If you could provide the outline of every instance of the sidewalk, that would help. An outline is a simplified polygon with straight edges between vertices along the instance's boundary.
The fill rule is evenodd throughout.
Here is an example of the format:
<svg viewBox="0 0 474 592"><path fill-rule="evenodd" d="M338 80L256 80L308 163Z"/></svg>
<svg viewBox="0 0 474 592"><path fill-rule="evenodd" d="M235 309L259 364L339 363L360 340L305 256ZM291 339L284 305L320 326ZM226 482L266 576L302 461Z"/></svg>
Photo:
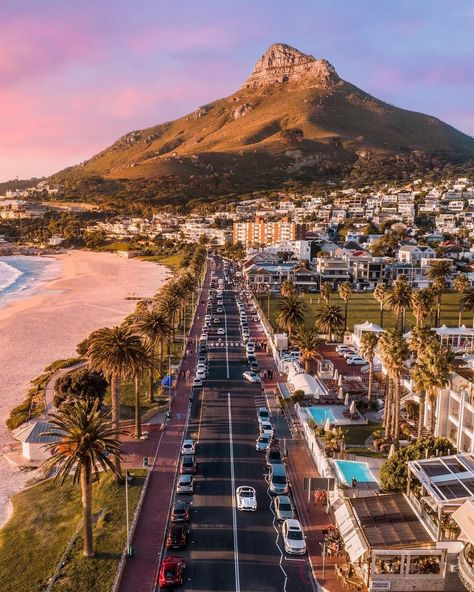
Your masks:
<svg viewBox="0 0 474 592"><path fill-rule="evenodd" d="M124 444L124 466L141 466L144 456L148 456L151 469L150 480L133 538L131 542L136 552L136 556L126 561L119 588L119 592L154 592L166 531L169 506L174 487L176 469L187 416L191 388L179 374L171 409L171 417L163 431L158 425L146 424L145 429L151 433L147 440L127 440ZM199 304L189 338L190 342L200 336L205 311L210 274L208 270L201 299L204 304ZM191 353L183 359L182 371L190 370L193 376L196 362L195 348L191 347Z"/></svg>
<svg viewBox="0 0 474 592"><path fill-rule="evenodd" d="M293 497L298 513L298 517L305 531L307 538L308 557L315 577L319 585L329 592L340 592L344 589L342 583L337 580L334 565L343 562L342 558L325 557L323 573L322 543L324 538L323 531L332 523L324 506L315 504L313 500L308 503L308 492L304 490L304 478L320 477L304 439L300 437L296 439L292 437L289 427L279 424L278 435L286 439L287 458L286 464ZM287 380L285 376L279 373L269 348L267 352L257 352L257 358L261 368L267 376L268 369L273 371L272 379L265 378L262 380L267 400L274 415L278 407L277 399L274 394L277 383ZM256 342L266 342L267 338L259 322L250 321L249 326L252 339ZM292 412L290 416L295 428L293 433L300 434L299 421Z"/></svg>

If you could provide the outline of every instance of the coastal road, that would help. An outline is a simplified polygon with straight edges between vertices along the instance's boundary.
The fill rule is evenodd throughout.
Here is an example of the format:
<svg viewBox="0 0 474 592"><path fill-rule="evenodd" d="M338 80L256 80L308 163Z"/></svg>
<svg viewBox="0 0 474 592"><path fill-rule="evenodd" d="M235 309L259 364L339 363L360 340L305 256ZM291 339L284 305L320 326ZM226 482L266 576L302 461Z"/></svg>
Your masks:
<svg viewBox="0 0 474 592"><path fill-rule="evenodd" d="M216 591L257 592L277 591L296 592L313 589L306 558L287 558L283 552L283 543L272 510L272 498L267 490L264 455L255 450L255 442L258 432L256 408L266 404L260 384L252 384L243 379L242 374L247 368L245 364L245 349L241 343L239 316L233 291L226 289L223 296L224 303L220 326L227 332L219 345L217 335L211 333L209 337L209 374L203 389L196 389L187 434L196 436L199 442L197 453L198 469L195 480L194 496L179 495L179 499L192 501L190 542L186 551L171 553L185 557L186 564L185 582L182 589L188 592ZM258 505L257 512L237 512L235 504L235 489L241 485L250 485L256 489ZM218 277L222 277L222 270L218 269Z"/></svg>

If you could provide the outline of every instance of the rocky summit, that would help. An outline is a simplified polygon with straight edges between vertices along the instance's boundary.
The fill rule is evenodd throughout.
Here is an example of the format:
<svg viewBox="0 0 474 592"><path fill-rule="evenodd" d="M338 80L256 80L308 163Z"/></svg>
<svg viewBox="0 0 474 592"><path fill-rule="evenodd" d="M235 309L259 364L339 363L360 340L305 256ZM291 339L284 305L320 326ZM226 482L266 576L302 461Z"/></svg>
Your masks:
<svg viewBox="0 0 474 592"><path fill-rule="evenodd" d="M314 87L329 88L338 82L339 78L333 66L326 60L322 59L318 60L313 57L285 44L278 43L271 46L256 64L251 74L242 87L246 89L265 89L272 87L277 91L280 84L295 84L301 87Z"/></svg>
<svg viewBox="0 0 474 592"><path fill-rule="evenodd" d="M126 134L105 150L78 166L67 169L53 176L54 180L72 186L79 181L100 180L120 189L119 181L129 188L135 183L146 184L152 195L179 197L207 197L234 192L245 192L276 187L288 181L307 182L355 176L356 181L386 180L417 175L448 163L461 163L474 159L474 140L434 117L398 108L379 100L338 76L333 66L325 59L317 59L287 45L278 43L271 46L258 61L250 75L238 91L226 97L198 107L192 112L178 119Z"/></svg>

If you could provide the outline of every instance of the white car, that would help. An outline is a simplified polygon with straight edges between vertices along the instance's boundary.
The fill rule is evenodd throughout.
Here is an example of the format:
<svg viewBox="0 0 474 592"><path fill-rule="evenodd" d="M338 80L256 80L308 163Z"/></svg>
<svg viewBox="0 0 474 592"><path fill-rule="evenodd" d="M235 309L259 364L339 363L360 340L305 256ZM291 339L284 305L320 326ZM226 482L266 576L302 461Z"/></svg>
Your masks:
<svg viewBox="0 0 474 592"><path fill-rule="evenodd" d="M286 552L291 555L304 555L306 552L306 544L304 535L299 521L294 519L288 519L283 522L282 529L282 535Z"/></svg>
<svg viewBox="0 0 474 592"><path fill-rule="evenodd" d="M246 355L255 353L255 343L249 341L246 345L246 352L248 354Z"/></svg>
<svg viewBox="0 0 474 592"><path fill-rule="evenodd" d="M206 367L203 365L199 365L197 368L196 372L196 376L202 378L200 379L204 379L206 377L207 373Z"/></svg>
<svg viewBox="0 0 474 592"><path fill-rule="evenodd" d="M357 351L353 348L349 348L348 350L345 350L341 352L341 354L344 358L348 359L347 358L358 355Z"/></svg>
<svg viewBox="0 0 474 592"><path fill-rule="evenodd" d="M217 333L219 335L224 335L225 333L225 329L223 328L218 328Z"/></svg>
<svg viewBox="0 0 474 592"><path fill-rule="evenodd" d="M268 422L261 422L259 426L261 435L267 435L271 437L273 437L274 432L272 424Z"/></svg>
<svg viewBox="0 0 474 592"><path fill-rule="evenodd" d="M241 511L256 511L257 507L257 502L255 488L248 486L239 486L236 491L237 509Z"/></svg>
<svg viewBox="0 0 474 592"><path fill-rule="evenodd" d="M258 422L259 424L263 422L270 422L270 417L268 409L265 407L259 407L257 411L257 416Z"/></svg>
<svg viewBox="0 0 474 592"><path fill-rule="evenodd" d="M196 442L192 439L185 439L183 442L181 449L181 454L184 455L194 455L196 450Z"/></svg>
<svg viewBox="0 0 474 592"><path fill-rule="evenodd" d="M367 363L365 359L357 355L354 355L346 359L347 364L350 365L366 365Z"/></svg>
<svg viewBox="0 0 474 592"><path fill-rule="evenodd" d="M194 480L192 474L183 474L179 475L177 483L176 488L177 493L193 493L193 484Z"/></svg>
<svg viewBox="0 0 474 592"><path fill-rule="evenodd" d="M337 345L335 349L336 349L336 352L341 353L344 351L351 350L353 349L349 346L344 344L339 344L341 345Z"/></svg>
<svg viewBox="0 0 474 592"><path fill-rule="evenodd" d="M204 319L206 321L211 321L211 315L206 315Z"/></svg>
<svg viewBox="0 0 474 592"><path fill-rule="evenodd" d="M256 443L256 450L260 452L264 452L269 448L272 439L270 435L266 434L262 434L257 438Z"/></svg>
<svg viewBox="0 0 474 592"><path fill-rule="evenodd" d="M243 377L248 381L254 383L260 383L261 381L260 376L255 372L251 371L247 371L243 373Z"/></svg>
<svg viewBox="0 0 474 592"><path fill-rule="evenodd" d="M201 377L197 376L193 379L193 383L192 386L196 388L202 387L203 385L203 380Z"/></svg>
<svg viewBox="0 0 474 592"><path fill-rule="evenodd" d="M218 306L222 306L223 305L223 301L224 300L221 299L217 300L217 304Z"/></svg>
<svg viewBox="0 0 474 592"><path fill-rule="evenodd" d="M218 307L217 309L217 313L223 313L223 309L222 307Z"/></svg>

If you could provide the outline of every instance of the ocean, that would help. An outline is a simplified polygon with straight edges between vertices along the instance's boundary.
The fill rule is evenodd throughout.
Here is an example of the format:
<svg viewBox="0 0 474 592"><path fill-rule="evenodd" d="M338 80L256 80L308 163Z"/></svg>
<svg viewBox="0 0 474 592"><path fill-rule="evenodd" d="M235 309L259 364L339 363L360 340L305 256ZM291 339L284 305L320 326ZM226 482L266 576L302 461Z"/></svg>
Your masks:
<svg viewBox="0 0 474 592"><path fill-rule="evenodd" d="M15 300L22 299L28 297L40 289L43 282L51 280L59 276L60 265L58 261L52 258L29 256L9 256L7 257L0 257L0 308L3 308Z"/></svg>

